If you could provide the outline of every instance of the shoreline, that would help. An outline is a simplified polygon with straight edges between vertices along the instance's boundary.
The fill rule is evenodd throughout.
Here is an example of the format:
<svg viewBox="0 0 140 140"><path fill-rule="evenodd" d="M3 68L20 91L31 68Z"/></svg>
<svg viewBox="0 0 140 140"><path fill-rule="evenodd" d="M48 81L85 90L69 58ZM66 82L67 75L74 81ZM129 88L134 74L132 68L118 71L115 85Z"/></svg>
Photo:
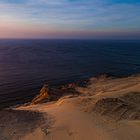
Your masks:
<svg viewBox="0 0 140 140"><path fill-rule="evenodd" d="M86 82L87 84L90 79L91 78L94 77L98 78L99 77L103 76L103 75L110 78L116 79L120 78L124 78L133 76L137 76L136 77L140 75L139 73L135 73L137 74L134 74L126 76L116 76L109 74L97 74L93 76L90 77L90 78L88 78L81 80L77 80L74 82L68 82L61 84L52 84L51 83L50 88L55 89L59 89L64 86L68 87L68 85L74 84L75 86L79 86L83 87L81 86L86 86ZM39 95L39 93L35 95L31 98L30 96L30 101L26 102L24 100L24 103L22 103L11 105L4 105L4 107L0 108L0 110L3 110L12 108L24 105L28 104L27 105L31 103L34 98ZM43 86L42 87L47 84L49 84L45 82ZM42 89L41 87L40 91ZM23 102L22 100L21 102ZM62 95L63 97L63 94Z"/></svg>

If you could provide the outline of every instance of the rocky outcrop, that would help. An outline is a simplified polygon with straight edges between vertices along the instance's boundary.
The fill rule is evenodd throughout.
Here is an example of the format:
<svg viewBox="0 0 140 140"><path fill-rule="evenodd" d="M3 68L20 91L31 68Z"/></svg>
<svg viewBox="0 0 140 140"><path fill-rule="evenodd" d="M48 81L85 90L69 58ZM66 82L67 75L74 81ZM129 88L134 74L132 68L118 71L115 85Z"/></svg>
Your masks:
<svg viewBox="0 0 140 140"><path fill-rule="evenodd" d="M82 93L78 91L77 88L80 87L82 88L87 87L88 81L90 80L85 80L83 81L78 81L74 83L64 84L66 85L51 86L47 84L44 85L40 91L39 95L38 95L32 100L31 104L35 104L47 102L56 101L60 99L61 97L63 98L65 96L69 96L69 94L71 98L71 96L75 97L73 96L77 96Z"/></svg>
<svg viewBox="0 0 140 140"><path fill-rule="evenodd" d="M44 85L40 91L39 95L38 95L32 100L31 104L36 104L44 102L44 101L49 100L50 96L49 95L49 86L48 85Z"/></svg>
<svg viewBox="0 0 140 140"><path fill-rule="evenodd" d="M74 96L78 94L79 93L75 91L75 89L77 85L73 83L71 84L64 85L62 86L58 86L52 87L47 84L44 85L40 91L39 95L38 95L32 100L31 104L35 104L47 102L54 101L56 101L60 98L64 96L70 95Z"/></svg>

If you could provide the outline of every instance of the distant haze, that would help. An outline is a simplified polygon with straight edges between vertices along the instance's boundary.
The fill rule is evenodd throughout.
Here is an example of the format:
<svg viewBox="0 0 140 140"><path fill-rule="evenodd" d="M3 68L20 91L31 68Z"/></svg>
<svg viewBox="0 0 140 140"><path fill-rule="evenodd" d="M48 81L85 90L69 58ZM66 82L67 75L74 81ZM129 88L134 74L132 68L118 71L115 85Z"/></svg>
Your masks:
<svg viewBox="0 0 140 140"><path fill-rule="evenodd" d="M0 38L76 38L111 39L109 38L116 39L140 39L140 0L0 0Z"/></svg>

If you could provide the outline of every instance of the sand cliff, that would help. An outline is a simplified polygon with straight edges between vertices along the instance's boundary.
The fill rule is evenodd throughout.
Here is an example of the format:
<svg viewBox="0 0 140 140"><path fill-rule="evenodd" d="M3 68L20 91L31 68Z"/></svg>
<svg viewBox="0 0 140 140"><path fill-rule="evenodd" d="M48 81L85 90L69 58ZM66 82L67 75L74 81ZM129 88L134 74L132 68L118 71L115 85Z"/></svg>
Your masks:
<svg viewBox="0 0 140 140"><path fill-rule="evenodd" d="M14 108L11 110L7 110L0 113L0 140L20 140L30 140L34 139L41 140L93 140L139 140L140 136L140 75L133 76L122 78L116 78L108 77L105 75L100 76L92 78L82 87L77 84L72 84L65 86L60 87L53 89L48 89L48 87L43 88L38 96L33 99L31 104L27 106L22 106ZM10 117L8 117L10 113Z"/></svg>

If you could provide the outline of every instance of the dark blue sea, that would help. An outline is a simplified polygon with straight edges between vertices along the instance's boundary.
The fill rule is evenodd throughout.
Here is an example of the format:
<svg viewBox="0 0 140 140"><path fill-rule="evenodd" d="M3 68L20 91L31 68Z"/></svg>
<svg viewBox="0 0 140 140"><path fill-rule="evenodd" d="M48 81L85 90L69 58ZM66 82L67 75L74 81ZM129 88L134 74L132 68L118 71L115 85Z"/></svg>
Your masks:
<svg viewBox="0 0 140 140"><path fill-rule="evenodd" d="M17 104L28 102L38 93L43 84L47 82L51 85L55 85L73 82L90 78L92 76L102 74L107 74L113 76L120 77L127 76L133 74L140 73L140 41L125 41L103 40L41 40L0 40L0 108L6 107Z"/></svg>

